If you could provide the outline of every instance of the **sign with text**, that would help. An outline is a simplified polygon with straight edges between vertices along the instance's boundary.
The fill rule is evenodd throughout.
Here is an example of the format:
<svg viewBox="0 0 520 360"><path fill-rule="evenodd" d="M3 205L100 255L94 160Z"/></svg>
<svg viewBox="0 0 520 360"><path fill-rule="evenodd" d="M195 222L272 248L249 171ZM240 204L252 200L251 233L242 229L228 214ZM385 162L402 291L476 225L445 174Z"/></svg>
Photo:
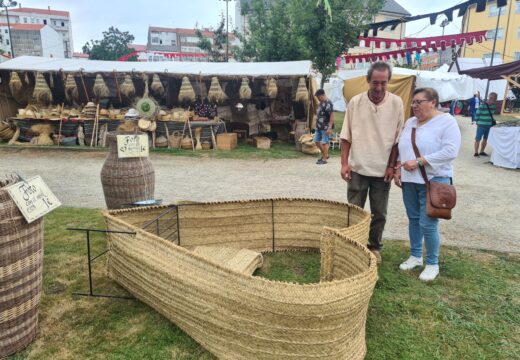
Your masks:
<svg viewBox="0 0 520 360"><path fill-rule="evenodd" d="M129 135L117 135L118 158L146 157L149 155L148 138L147 134L131 134Z"/></svg>
<svg viewBox="0 0 520 360"><path fill-rule="evenodd" d="M30 223L36 220L60 206L61 206L61 202L56 197L44 182L40 176L36 176L26 181L21 181L9 186L5 188L28 223Z"/></svg>

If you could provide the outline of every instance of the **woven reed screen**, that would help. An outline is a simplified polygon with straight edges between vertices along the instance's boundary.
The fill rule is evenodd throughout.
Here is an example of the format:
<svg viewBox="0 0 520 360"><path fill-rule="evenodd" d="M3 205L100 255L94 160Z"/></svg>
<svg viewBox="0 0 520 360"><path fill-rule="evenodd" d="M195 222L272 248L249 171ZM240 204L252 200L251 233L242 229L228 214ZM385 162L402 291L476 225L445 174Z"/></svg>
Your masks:
<svg viewBox="0 0 520 360"><path fill-rule="evenodd" d="M173 209L161 207L108 211L104 212L109 230L131 231L137 234L109 234L109 275L138 298L152 307L176 324L208 350L221 359L362 359L366 353L365 330L367 307L377 279L376 260L363 244L367 241L370 215L359 208L344 203L315 200L293 199L267 200L186 205ZM258 251L316 249L322 252L322 280L316 284L303 285L268 280L239 273L199 256L186 248L197 245L219 245L246 248ZM179 225L175 236L165 239L152 233L168 225L159 223L147 230L140 229L166 210ZM360 241L346 235L351 231Z"/></svg>
<svg viewBox="0 0 520 360"><path fill-rule="evenodd" d="M21 350L31 343L38 333L38 308L41 296L43 257L43 218L28 224L6 191L0 188L0 359Z"/></svg>

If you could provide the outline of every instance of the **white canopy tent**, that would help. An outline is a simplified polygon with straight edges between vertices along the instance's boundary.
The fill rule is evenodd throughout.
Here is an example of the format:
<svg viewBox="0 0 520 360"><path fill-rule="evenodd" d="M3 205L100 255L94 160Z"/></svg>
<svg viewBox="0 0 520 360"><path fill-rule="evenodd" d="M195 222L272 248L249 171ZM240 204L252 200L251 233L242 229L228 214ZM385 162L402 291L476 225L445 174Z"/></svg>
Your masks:
<svg viewBox="0 0 520 360"><path fill-rule="evenodd" d="M457 74L462 70L466 70L488 66L490 66L490 59L476 58L458 58L451 66L448 72ZM506 80L493 80L489 82L489 93L493 92L497 93L499 101L503 100L507 82ZM468 97L459 97L459 99L470 99L476 91L479 91L482 98L484 98L486 93L486 89L488 81L487 80L475 79L475 87L473 93ZM501 57L495 57L492 65L499 65L503 63Z"/></svg>
<svg viewBox="0 0 520 360"><path fill-rule="evenodd" d="M180 75L223 76L243 76L262 77L273 76L278 77L311 76L312 61L238 63L180 62L132 62L106 61L79 59L63 59L26 56L20 56L0 64L0 70L17 71L37 71L46 72L53 71L93 73L106 72L119 72L126 73L135 72L164 73Z"/></svg>
<svg viewBox="0 0 520 360"><path fill-rule="evenodd" d="M392 71L394 75L416 76L416 87L431 87L437 90L439 94L440 102L462 99L467 99L472 97L475 91L475 84L476 80L468 76L446 72L446 68L440 71L428 71L408 69L406 68L394 67ZM359 70L345 70L339 71L335 77L331 77L329 81L323 86L328 98L333 102L335 111L346 111L346 102L343 96L343 81L349 79L366 76L368 69L361 69Z"/></svg>

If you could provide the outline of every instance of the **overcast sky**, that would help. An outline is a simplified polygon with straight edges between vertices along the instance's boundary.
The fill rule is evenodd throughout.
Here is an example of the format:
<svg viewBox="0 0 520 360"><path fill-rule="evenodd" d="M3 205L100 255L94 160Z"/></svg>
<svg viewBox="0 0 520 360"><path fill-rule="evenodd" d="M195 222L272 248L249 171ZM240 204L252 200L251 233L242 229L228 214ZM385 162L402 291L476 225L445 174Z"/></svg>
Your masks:
<svg viewBox="0 0 520 360"><path fill-rule="evenodd" d="M23 7L52 8L50 9L69 11L71 16L74 47L75 51L81 51L82 46L91 39L101 39L103 31L107 30L109 26L114 26L123 31L128 31L136 37L135 44L146 44L148 26L193 28L197 24L205 27L214 26L218 23L220 14L225 12L225 2L221 0L193 0L189 1L173 0L168 1L162 0L154 1L144 0L19 0ZM462 2L458 0L435 0L433 5L431 1L418 0L396 0L413 15L416 15L443 10ZM407 36L424 37L428 36L441 35L443 29L439 26L429 26L429 19L413 22L407 24ZM445 29L445 34L451 34L460 33L460 18L456 18L453 24L448 25ZM229 6L230 22L234 16L235 1L230 1ZM437 25L442 21L442 17L438 18Z"/></svg>

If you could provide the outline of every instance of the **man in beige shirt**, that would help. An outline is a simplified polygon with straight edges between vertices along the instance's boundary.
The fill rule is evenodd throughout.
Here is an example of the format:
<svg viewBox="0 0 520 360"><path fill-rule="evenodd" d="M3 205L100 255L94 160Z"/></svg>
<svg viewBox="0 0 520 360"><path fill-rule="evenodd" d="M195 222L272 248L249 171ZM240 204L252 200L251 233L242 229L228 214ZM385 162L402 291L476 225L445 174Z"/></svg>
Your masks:
<svg viewBox="0 0 520 360"><path fill-rule="evenodd" d="M372 216L368 246L381 263L382 235L386 221L390 185L398 155L397 144L404 122L404 112L401 98L386 91L387 86L391 76L391 68L387 63L377 62L372 65L367 74L368 91L353 97L348 104L341 133L341 176L348 184L347 198L350 203L364 208L368 194Z"/></svg>

